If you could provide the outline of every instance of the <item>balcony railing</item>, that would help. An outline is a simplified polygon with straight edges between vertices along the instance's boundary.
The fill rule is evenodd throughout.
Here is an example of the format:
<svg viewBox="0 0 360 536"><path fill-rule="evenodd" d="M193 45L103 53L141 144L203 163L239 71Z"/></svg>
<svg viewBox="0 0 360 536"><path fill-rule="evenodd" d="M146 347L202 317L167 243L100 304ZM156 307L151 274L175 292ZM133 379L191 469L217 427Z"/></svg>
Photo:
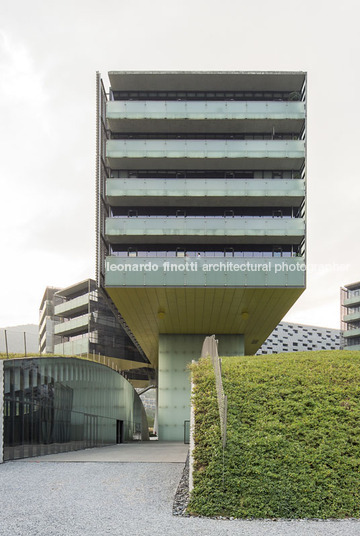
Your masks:
<svg viewBox="0 0 360 536"><path fill-rule="evenodd" d="M305 182L300 179L287 180L283 179L272 179L268 180L260 179L225 179L219 180L193 179L129 179L106 179L106 193L108 202L114 206L126 206L130 204L143 206L156 201L156 206L169 205L167 204L188 206L191 200L198 205L209 205L212 201L216 206L221 198L222 205L243 206L256 203L256 199L260 199L263 205L263 198L268 196L270 206L278 200L284 205L293 206L305 196Z"/></svg>
<svg viewBox="0 0 360 536"><path fill-rule="evenodd" d="M219 158L245 158L249 157L256 158L304 158L305 154L305 148L304 141L300 140L187 140L180 139L176 140L172 139L168 140L124 139L119 140L107 140L106 146L106 153L108 158L157 158Z"/></svg>
<svg viewBox="0 0 360 536"><path fill-rule="evenodd" d="M349 329L343 332L343 334L344 338L360 336L360 327L357 328ZM350 324L348 327L349 327L352 325Z"/></svg>
<svg viewBox="0 0 360 536"><path fill-rule="evenodd" d="M106 116L108 120L117 119L188 119L193 120L216 119L235 119L239 120L252 119L305 119L305 108L303 102L249 101L147 101L133 100L135 101L109 101L107 104L107 111Z"/></svg>
<svg viewBox="0 0 360 536"><path fill-rule="evenodd" d="M280 247L274 247L273 250L249 250L234 251L232 247L221 251L220 250L214 251L209 250L204 251L201 246L191 251L180 248L178 250L174 249L168 250L148 250L133 248L112 251L111 256L124 258L131 257L146 258L161 257L165 257L168 259L179 257L197 258L202 257L211 259L215 258L220 259L236 258L238 259L249 258L253 259L262 258L270 258L295 257L302 256L297 252L297 248L294 246L292 250L284 249L284 250Z"/></svg>
<svg viewBox="0 0 360 536"><path fill-rule="evenodd" d="M350 295L350 297L344 299L344 301L343 305L346 306L360 305L360 293L358 294L354 294Z"/></svg>
<svg viewBox="0 0 360 536"><path fill-rule="evenodd" d="M64 322L54 325L54 333L57 335L69 336L80 333L84 333L87 331L89 322L89 314L83 315Z"/></svg>
<svg viewBox="0 0 360 536"><path fill-rule="evenodd" d="M108 140L106 146L106 154L108 165L113 169L118 169L122 167L126 169L147 169L151 167L161 169L234 169L240 167L244 169L300 169L304 161L305 155L305 144L303 140L251 140L247 141L241 140L162 140L129 139L125 140Z"/></svg>
<svg viewBox="0 0 360 536"><path fill-rule="evenodd" d="M305 228L304 220L300 218L270 218L266 217L242 218L213 218L209 217L197 218L190 217L182 218L149 218L138 217L134 218L107 218L105 232L107 240L111 243L127 243L132 244L149 241L155 238L158 243L177 243L182 237L188 243L197 243L203 239L208 243L218 243L220 238L226 245L226 241L236 243L238 239L245 243L264 243L265 238L276 238L276 243L289 243L290 237L292 243L300 242L304 238Z"/></svg>
<svg viewBox="0 0 360 536"><path fill-rule="evenodd" d="M54 347L54 353L60 355L80 355L89 353L89 340L88 336L82 337L84 338L69 341L57 344Z"/></svg>
<svg viewBox="0 0 360 536"><path fill-rule="evenodd" d="M349 322L359 320L360 322L360 311L358 311L353 313L344 315L343 320L345 322Z"/></svg>
<svg viewBox="0 0 360 536"><path fill-rule="evenodd" d="M86 312L88 308L90 299L90 294L86 292L86 294L70 300L64 302L56 306L55 307L55 316L72 316L78 314L82 311Z"/></svg>
<svg viewBox="0 0 360 536"><path fill-rule="evenodd" d="M178 258L172 259L155 257L146 259L132 258L107 257L105 264L105 284L109 287L142 287L146 286L153 287L240 287L244 286L261 287L303 287L305 283L305 262L302 257L290 258L256 259L250 258L238 259L200 258L194 259Z"/></svg>

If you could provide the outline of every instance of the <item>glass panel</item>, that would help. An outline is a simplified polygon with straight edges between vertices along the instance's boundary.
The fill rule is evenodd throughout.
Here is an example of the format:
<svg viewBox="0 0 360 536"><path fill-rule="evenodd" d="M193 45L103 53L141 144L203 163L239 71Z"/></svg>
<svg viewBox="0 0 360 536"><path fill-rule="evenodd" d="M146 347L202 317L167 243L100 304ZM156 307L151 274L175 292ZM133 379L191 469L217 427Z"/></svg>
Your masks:
<svg viewBox="0 0 360 536"><path fill-rule="evenodd" d="M147 425L141 401L129 382L116 372L100 364L77 359L53 358L33 358L35 359L9 360L4 363L5 388L4 399L4 459L7 460L112 444L116 443L116 424L120 419L124 424L123 441L130 441L134 439L134 431L138 428L146 433Z"/></svg>

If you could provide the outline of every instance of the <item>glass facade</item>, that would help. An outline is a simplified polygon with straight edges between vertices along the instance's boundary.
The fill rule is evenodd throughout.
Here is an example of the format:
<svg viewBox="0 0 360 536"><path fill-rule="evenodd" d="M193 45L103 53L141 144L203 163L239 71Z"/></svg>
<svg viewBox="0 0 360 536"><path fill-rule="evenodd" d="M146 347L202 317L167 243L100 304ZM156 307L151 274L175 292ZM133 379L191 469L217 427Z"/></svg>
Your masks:
<svg viewBox="0 0 360 536"><path fill-rule="evenodd" d="M57 355L101 355L140 362L149 363L141 350L125 331L121 323L118 313L110 308L108 299L96 285L94 280L88 279L57 291L53 297L61 301L54 306L54 313L56 320L53 331L56 341L53 345L53 353Z"/></svg>
<svg viewBox="0 0 360 536"><path fill-rule="evenodd" d="M114 444L133 440L148 439L148 429L146 416L141 400L131 385L124 377L104 365L74 358L48 358L16 359L4 361L4 460L9 460Z"/></svg>

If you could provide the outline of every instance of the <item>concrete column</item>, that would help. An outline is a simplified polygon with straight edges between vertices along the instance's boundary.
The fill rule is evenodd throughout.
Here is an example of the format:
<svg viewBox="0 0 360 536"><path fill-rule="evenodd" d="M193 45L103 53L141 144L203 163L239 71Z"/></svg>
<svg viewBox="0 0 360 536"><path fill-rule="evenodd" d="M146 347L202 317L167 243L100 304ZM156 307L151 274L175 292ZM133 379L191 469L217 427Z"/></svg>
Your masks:
<svg viewBox="0 0 360 536"><path fill-rule="evenodd" d="M158 384L158 413L159 439L167 441L184 441L184 421L190 419L190 374L187 366L194 360L198 360L201 354L202 345L206 335L200 334L159 334L159 361ZM229 356L244 355L244 335L230 335L226 334L217 336L219 340L219 356Z"/></svg>
<svg viewBox="0 0 360 536"><path fill-rule="evenodd" d="M189 493L191 494L194 486L193 483L194 456L195 442L195 411L194 404L195 403L191 402L190 417L190 433L189 456ZM191 380L191 393L193 392L194 386L193 380Z"/></svg>
<svg viewBox="0 0 360 536"><path fill-rule="evenodd" d="M155 410L154 425L153 430L157 437L158 437L158 372L157 370L155 371L156 377L156 385L155 394L156 392L155 401Z"/></svg>
<svg viewBox="0 0 360 536"><path fill-rule="evenodd" d="M3 434L4 428L3 430L4 422L4 373L3 368L4 362L1 358L0 361L0 463L3 463Z"/></svg>

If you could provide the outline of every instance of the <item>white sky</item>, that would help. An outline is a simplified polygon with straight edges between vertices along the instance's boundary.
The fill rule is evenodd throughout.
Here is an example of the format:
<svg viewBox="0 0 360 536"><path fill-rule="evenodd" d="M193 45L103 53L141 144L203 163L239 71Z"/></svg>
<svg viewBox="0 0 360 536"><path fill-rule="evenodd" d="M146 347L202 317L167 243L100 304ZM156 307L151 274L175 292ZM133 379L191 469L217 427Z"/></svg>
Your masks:
<svg viewBox="0 0 360 536"><path fill-rule="evenodd" d="M326 263L347 264L347 270L309 273L307 290L284 319L289 321L339 328L339 286L360 280L359 216L360 212L359 160L360 147L358 127L360 123L359 17L360 5L356 0L331 1L247 0L61 0L2 0L0 6L0 119L1 177L0 233L1 263L0 326L38 322L39 305L46 285L65 286L94 275L95 255L95 72L99 69L108 87L107 72L113 70L301 70L308 72L308 263L315 265Z"/></svg>

